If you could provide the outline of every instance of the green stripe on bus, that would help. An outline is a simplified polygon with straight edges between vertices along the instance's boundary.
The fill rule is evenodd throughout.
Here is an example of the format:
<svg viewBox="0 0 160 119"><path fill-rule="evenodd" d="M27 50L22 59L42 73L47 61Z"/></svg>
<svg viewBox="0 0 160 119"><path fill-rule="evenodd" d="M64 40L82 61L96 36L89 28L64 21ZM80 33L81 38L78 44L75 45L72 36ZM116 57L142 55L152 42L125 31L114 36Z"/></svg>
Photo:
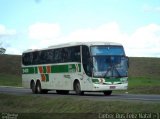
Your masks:
<svg viewBox="0 0 160 119"><path fill-rule="evenodd" d="M111 79L109 78L105 78L105 82L120 82L120 78L115 78Z"/></svg>
<svg viewBox="0 0 160 119"><path fill-rule="evenodd" d="M68 73L81 72L81 64L76 65L78 64L68 64L66 65L51 65L51 73ZM38 73L38 66L34 67L23 67L22 69L22 73L25 74L34 74ZM43 73L47 73L47 66L42 66L43 70Z"/></svg>
<svg viewBox="0 0 160 119"><path fill-rule="evenodd" d="M96 83L94 82L99 82L99 80L97 79L92 79L93 82Z"/></svg>
<svg viewBox="0 0 160 119"><path fill-rule="evenodd" d="M68 65L54 65L56 66L51 66L51 73L63 73L68 72Z"/></svg>
<svg viewBox="0 0 160 119"><path fill-rule="evenodd" d="M49 81L49 75L47 74L45 74L46 78L46 81Z"/></svg>
<svg viewBox="0 0 160 119"><path fill-rule="evenodd" d="M79 70L80 73L81 71L81 64L78 64Z"/></svg>
<svg viewBox="0 0 160 119"><path fill-rule="evenodd" d="M43 66L43 73L46 73L47 72L46 67L47 66Z"/></svg>
<svg viewBox="0 0 160 119"><path fill-rule="evenodd" d="M38 73L38 67L35 67L35 73Z"/></svg>
<svg viewBox="0 0 160 119"><path fill-rule="evenodd" d="M104 78L105 82L112 82L110 83L117 82L121 82L120 79L121 78L114 78L112 79L108 78ZM99 83L101 82L97 79L92 79L92 82L95 83ZM103 79L103 78L102 77L102 79Z"/></svg>
<svg viewBox="0 0 160 119"><path fill-rule="evenodd" d="M35 67L25 67L27 68L22 68L22 73L25 74L34 74L35 72Z"/></svg>

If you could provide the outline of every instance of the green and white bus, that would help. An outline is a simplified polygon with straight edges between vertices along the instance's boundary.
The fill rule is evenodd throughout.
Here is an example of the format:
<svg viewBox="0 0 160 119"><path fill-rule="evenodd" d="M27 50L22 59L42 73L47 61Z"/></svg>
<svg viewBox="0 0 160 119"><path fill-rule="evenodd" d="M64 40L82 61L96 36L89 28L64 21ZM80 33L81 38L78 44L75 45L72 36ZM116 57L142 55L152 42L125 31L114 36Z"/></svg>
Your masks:
<svg viewBox="0 0 160 119"><path fill-rule="evenodd" d="M113 90L126 90L128 86L128 57L126 57L123 46L121 44L109 42L80 42L76 43L71 43L54 46L49 47L45 49L37 50L28 50L22 53L22 83L25 88L31 88L33 93L46 93L51 90L55 90L59 94L67 94L71 91L75 91L77 95L81 95L85 92L95 91L98 92L102 92L106 95L111 95Z"/></svg>

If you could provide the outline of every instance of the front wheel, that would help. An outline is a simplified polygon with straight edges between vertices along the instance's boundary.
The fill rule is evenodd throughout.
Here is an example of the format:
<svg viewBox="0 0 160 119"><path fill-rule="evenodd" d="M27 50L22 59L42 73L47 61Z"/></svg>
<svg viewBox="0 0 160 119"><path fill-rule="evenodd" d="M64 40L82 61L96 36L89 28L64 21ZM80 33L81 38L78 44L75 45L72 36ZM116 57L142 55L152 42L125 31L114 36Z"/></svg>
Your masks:
<svg viewBox="0 0 160 119"><path fill-rule="evenodd" d="M103 91L104 95L107 96L111 95L112 91L110 90L108 91Z"/></svg>
<svg viewBox="0 0 160 119"><path fill-rule="evenodd" d="M77 95L83 95L84 93L85 92L81 91L80 83L78 82L76 82L74 86L74 89Z"/></svg>

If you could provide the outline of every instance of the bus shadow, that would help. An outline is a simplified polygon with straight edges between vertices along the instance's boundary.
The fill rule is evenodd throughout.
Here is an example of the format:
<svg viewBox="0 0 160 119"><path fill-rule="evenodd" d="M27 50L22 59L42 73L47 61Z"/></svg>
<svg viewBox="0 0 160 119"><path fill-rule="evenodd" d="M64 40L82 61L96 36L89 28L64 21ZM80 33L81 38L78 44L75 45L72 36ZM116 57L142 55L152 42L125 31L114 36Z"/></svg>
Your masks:
<svg viewBox="0 0 160 119"><path fill-rule="evenodd" d="M85 92L84 95L78 95L74 92L70 92L69 94L58 94L55 92L48 92L49 95L57 95L70 96L76 96L89 97L95 96L98 97L109 97L120 96L117 94L113 94L106 96L102 93L100 92Z"/></svg>

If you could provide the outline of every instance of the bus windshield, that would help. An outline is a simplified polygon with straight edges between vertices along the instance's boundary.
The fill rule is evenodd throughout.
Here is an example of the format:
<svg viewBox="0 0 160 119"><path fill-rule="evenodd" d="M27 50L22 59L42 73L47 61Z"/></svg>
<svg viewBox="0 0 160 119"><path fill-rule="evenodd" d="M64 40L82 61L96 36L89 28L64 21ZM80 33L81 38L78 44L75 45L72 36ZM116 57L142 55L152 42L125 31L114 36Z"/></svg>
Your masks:
<svg viewBox="0 0 160 119"><path fill-rule="evenodd" d="M93 76L96 77L127 77L128 73L128 59L125 55L123 47L119 46L98 46L94 47L91 47L91 51L93 60Z"/></svg>
<svg viewBox="0 0 160 119"><path fill-rule="evenodd" d="M122 55L120 56L124 55L123 56L125 55L124 50L122 46L93 46L92 45L91 50L92 55Z"/></svg>

